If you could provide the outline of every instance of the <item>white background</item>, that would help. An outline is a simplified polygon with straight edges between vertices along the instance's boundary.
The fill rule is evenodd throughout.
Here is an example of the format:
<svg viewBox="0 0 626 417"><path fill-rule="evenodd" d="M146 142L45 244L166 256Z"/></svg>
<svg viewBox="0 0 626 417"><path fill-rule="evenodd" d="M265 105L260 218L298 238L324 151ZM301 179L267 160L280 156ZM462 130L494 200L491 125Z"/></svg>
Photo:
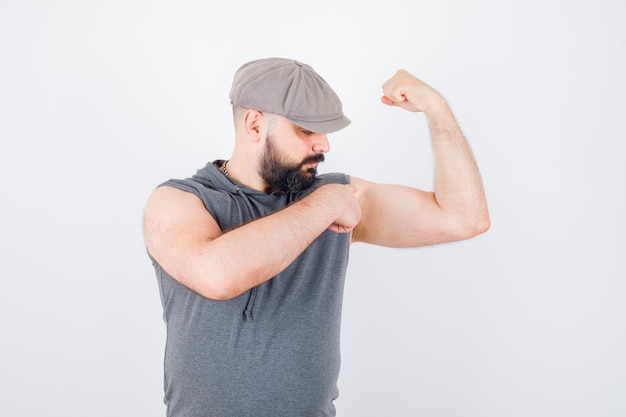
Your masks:
<svg viewBox="0 0 626 417"><path fill-rule="evenodd" d="M349 2L239 1L217 6L208 1L1 1L0 8L0 172L2 179L0 230L0 414L10 416L162 416L162 359L165 333L156 281L143 246L141 222L145 200L156 184L173 177L188 177L207 161L230 156L233 138L228 93L235 69L249 60L270 56L295 58L312 65L337 91L353 124L330 138L332 149L322 171L340 171L379 182L393 182L431 189L433 165L424 116L380 105L381 84L402 66L434 86L449 100L479 161L489 201L493 227L488 233L470 241L416 250L395 250L359 245L353 246L344 306L339 416L626 416L626 318L625 215L626 7L624 1L405 1Z"/></svg>

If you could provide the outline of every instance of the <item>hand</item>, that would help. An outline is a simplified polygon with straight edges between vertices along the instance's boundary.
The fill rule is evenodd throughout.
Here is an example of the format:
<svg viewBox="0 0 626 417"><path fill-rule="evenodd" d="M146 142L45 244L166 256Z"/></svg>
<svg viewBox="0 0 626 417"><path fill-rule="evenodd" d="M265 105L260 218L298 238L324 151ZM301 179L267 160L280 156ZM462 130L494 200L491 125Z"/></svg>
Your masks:
<svg viewBox="0 0 626 417"><path fill-rule="evenodd" d="M359 202L359 192L355 186L348 184L327 184L316 190L316 194L322 193L321 200L331 208L337 217L329 227L329 229L337 233L346 233L351 232L361 219L361 208Z"/></svg>
<svg viewBox="0 0 626 417"><path fill-rule="evenodd" d="M445 104L443 97L434 89L416 77L401 68L387 81L383 85L383 95L381 100L384 104L392 106L397 106L413 112L428 112L431 108Z"/></svg>

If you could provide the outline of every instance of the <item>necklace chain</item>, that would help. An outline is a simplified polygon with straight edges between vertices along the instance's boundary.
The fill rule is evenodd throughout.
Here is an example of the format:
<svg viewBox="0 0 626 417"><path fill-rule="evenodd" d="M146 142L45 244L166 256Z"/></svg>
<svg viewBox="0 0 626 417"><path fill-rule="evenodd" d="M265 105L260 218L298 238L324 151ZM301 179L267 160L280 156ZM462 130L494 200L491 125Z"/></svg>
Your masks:
<svg viewBox="0 0 626 417"><path fill-rule="evenodd" d="M221 165L220 169L223 174L227 177L229 177L229 172L228 174L227 166L228 160L224 160L224 161Z"/></svg>

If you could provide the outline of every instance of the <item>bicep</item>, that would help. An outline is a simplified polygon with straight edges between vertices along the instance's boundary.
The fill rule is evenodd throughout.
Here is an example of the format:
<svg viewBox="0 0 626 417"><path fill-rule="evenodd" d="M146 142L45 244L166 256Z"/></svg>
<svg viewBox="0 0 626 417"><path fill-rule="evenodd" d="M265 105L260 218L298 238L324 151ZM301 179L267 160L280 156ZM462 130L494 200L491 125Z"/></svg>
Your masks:
<svg viewBox="0 0 626 417"><path fill-rule="evenodd" d="M149 198L146 207L144 219L144 235L147 251L168 273L181 282L185 282L186 268L194 263L191 258L200 252L201 246L221 235L221 231L217 223L207 210L201 200L193 194L168 186L163 186L156 189Z"/></svg>
<svg viewBox="0 0 626 417"><path fill-rule="evenodd" d="M353 242L361 242L390 247L405 248L432 245L457 240L455 234L455 228L450 219L438 204L434 193L399 185L379 184L356 178L351 178L351 184L357 188L362 212L361 220L355 229L353 235Z"/></svg>

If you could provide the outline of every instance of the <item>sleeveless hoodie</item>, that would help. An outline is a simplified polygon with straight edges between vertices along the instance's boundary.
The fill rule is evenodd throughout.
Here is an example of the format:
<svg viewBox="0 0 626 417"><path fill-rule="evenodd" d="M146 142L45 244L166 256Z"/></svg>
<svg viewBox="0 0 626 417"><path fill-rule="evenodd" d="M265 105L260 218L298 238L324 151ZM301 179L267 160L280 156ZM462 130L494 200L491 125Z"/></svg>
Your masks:
<svg viewBox="0 0 626 417"><path fill-rule="evenodd" d="M164 367L164 399L169 417L215 416L220 417L281 417L318 417L335 415L334 399L338 396L337 381L340 365L340 323L343 291L349 251L349 234L339 234L326 229L286 270L268 281L231 300L217 301L204 298L176 281L152 259L157 276L167 331ZM209 163L192 177L184 180L170 180L162 184L190 192L200 198L223 232L280 210L326 183L349 183L349 176L342 174L321 174L310 189L294 194L278 193L268 194L251 189L224 176L213 163Z"/></svg>

